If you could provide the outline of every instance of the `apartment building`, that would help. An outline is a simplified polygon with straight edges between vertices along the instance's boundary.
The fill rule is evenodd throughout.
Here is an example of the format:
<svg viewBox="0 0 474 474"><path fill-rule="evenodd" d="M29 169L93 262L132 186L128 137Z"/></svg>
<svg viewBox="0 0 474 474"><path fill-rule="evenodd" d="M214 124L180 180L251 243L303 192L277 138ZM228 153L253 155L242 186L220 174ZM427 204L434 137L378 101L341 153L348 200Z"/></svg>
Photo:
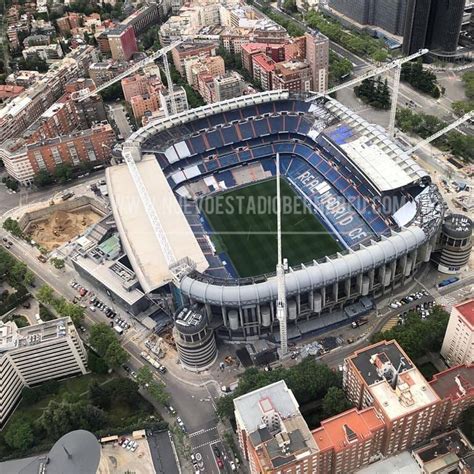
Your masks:
<svg viewBox="0 0 474 474"><path fill-rule="evenodd" d="M450 427L455 426L458 422L464 410L474 405L474 365L467 365L463 364L446 370L434 375L430 383L431 388L435 391L442 400L442 404L436 417L435 424L436 428L441 430Z"/></svg>
<svg viewBox="0 0 474 474"><path fill-rule="evenodd" d="M183 87L179 86L180 87L174 87L172 93L167 89L163 89L159 92L160 98L160 104L163 109L166 117L185 111L189 109L186 92Z"/></svg>
<svg viewBox="0 0 474 474"><path fill-rule="evenodd" d="M184 66L186 79L189 85L198 90L198 75L203 74L207 74L216 77L221 76L225 74L225 66L223 58L220 56L212 56L208 57L202 57L186 59Z"/></svg>
<svg viewBox="0 0 474 474"><path fill-rule="evenodd" d="M469 301L456 305L452 308L441 350L441 354L449 366L464 364L468 365L474 363L474 298Z"/></svg>
<svg viewBox="0 0 474 474"><path fill-rule="evenodd" d="M132 98L132 97L146 94L147 92L148 77L143 74L135 74L121 80L121 84L124 95L125 100L130 103Z"/></svg>
<svg viewBox="0 0 474 474"><path fill-rule="evenodd" d="M387 435L384 442L383 453L389 455L402 451L415 444L428 438L435 426L436 414L441 405L441 399L403 351L396 341L384 341L357 351L344 361L343 386L348 397L357 408L361 409L372 406L380 413L385 423Z"/></svg>
<svg viewBox="0 0 474 474"><path fill-rule="evenodd" d="M264 54L260 53L252 57L252 61L253 77L256 82L260 84L261 88L264 90L272 90L272 75L275 68L275 64L273 60Z"/></svg>
<svg viewBox="0 0 474 474"><path fill-rule="evenodd" d="M62 60L51 66L49 71L30 87L12 100L4 107L0 111L0 144L11 137L20 135L22 131L26 130L31 124L63 94L65 84L71 80L85 74L84 70L87 65L89 53L88 47L71 53Z"/></svg>
<svg viewBox="0 0 474 474"><path fill-rule="evenodd" d="M286 89L292 92L307 92L312 90L313 79L311 67L307 61L287 61L276 64L272 76L272 90L281 89Z"/></svg>
<svg viewBox="0 0 474 474"><path fill-rule="evenodd" d="M64 163L76 166L83 162L102 162L110 160L111 156L112 148L115 143L115 135L112 128L109 124L99 124L90 129L76 132L63 136L61 136L33 144L27 146L27 156L33 169L33 173L36 174L41 170L45 170L49 172L53 172L58 164Z"/></svg>
<svg viewBox="0 0 474 474"><path fill-rule="evenodd" d="M185 41L172 49L172 55L173 63L177 71L183 76L185 75L185 61L194 58L204 58L216 55L216 44L212 42L203 42Z"/></svg>
<svg viewBox="0 0 474 474"><path fill-rule="evenodd" d="M110 61L97 62L90 65L89 70L89 76L94 82L98 86L112 79L118 75L124 72L130 65L125 61L118 61L108 60Z"/></svg>
<svg viewBox="0 0 474 474"><path fill-rule="evenodd" d="M59 43L53 43L55 44L38 45L34 46L30 46L22 50L22 54L25 60L31 60L40 59L46 61L50 61L57 60L61 59L64 55L61 47Z"/></svg>
<svg viewBox="0 0 474 474"><path fill-rule="evenodd" d="M125 78L121 82L125 100L131 104L134 117L140 122L142 117L148 112L154 112L160 108L160 99L159 92L163 89L163 85L159 76L145 72L145 74L136 74L133 76Z"/></svg>
<svg viewBox="0 0 474 474"><path fill-rule="evenodd" d="M147 3L142 7L134 12L124 20L121 23L122 25L131 26L133 29L135 36L137 37L143 33L149 28L154 25L158 25L160 21L160 16L159 7L158 3Z"/></svg>
<svg viewBox="0 0 474 474"><path fill-rule="evenodd" d="M234 405L238 436L240 447L244 456L249 461L250 474L273 473L316 472L319 449L306 423L299 410L299 406L293 394L284 381L277 382L234 399Z"/></svg>
<svg viewBox="0 0 474 474"><path fill-rule="evenodd" d="M231 99L242 95L243 88L245 84L243 78L239 74L234 72L235 73L229 73L223 76L213 78L214 92L214 101L217 102Z"/></svg>
<svg viewBox="0 0 474 474"><path fill-rule="evenodd" d="M3 426L19 401L24 387L32 387L44 382L87 372L87 357L85 349L70 318L63 318L19 329L14 322L0 323L0 426Z"/></svg>
<svg viewBox="0 0 474 474"><path fill-rule="evenodd" d="M143 116L148 112L153 112L159 110L160 106L160 102L159 93L153 93L151 94L137 95L132 98L130 102L132 109L133 114L136 120L140 123Z"/></svg>
<svg viewBox="0 0 474 474"><path fill-rule="evenodd" d="M305 33L306 43L306 58L310 65L312 71L313 83L313 91L318 92L325 92L328 87L329 57L329 39L319 32Z"/></svg>
<svg viewBox="0 0 474 474"><path fill-rule="evenodd" d="M360 411L354 408L321 422L321 427L311 432L319 449L317 472L326 473L349 473L361 466L368 464L378 457L382 451L385 432L385 424L381 416L372 406Z"/></svg>
<svg viewBox="0 0 474 474"><path fill-rule="evenodd" d="M114 28L106 31L107 38L110 49L110 53L113 59L121 61L129 61L136 52L138 52L138 48L136 38L133 27L131 26L120 24Z"/></svg>

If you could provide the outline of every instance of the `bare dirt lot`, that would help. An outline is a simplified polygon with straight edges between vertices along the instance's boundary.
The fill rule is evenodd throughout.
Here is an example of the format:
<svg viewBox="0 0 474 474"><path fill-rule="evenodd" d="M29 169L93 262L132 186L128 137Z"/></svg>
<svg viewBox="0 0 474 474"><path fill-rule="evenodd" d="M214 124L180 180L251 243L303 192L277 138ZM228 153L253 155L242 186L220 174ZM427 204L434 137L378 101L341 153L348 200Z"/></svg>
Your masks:
<svg viewBox="0 0 474 474"><path fill-rule="evenodd" d="M78 235L83 232L86 228L100 220L101 216L91 208L88 207L70 211L57 210L45 218L33 222L28 226L27 233L31 239L38 243L49 251L54 250Z"/></svg>

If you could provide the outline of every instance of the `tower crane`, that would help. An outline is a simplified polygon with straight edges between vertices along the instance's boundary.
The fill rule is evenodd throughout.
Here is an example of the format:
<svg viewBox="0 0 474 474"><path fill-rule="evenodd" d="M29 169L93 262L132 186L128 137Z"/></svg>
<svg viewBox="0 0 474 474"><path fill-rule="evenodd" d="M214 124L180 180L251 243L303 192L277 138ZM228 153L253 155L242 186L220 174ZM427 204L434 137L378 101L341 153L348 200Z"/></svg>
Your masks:
<svg viewBox="0 0 474 474"><path fill-rule="evenodd" d="M429 144L443 135L456 128L471 119L474 119L474 111L470 111L458 119L441 130L437 132L429 137L420 141L414 146L412 148L405 152L406 155L410 155L419 149L428 144Z"/></svg>
<svg viewBox="0 0 474 474"><path fill-rule="evenodd" d="M392 97L389 126L388 128L390 137L394 137L396 110L400 84L401 66L405 63L411 61L428 53L429 49L420 49L419 51L403 58L397 59L387 64L380 66L352 79L344 83L333 87L322 93L314 92L312 93L317 94L307 99L308 101L312 101L318 98L326 96L345 88L350 87L359 83L366 79L370 78L388 71L395 68L395 73L394 82L392 90Z"/></svg>
<svg viewBox="0 0 474 474"><path fill-rule="evenodd" d="M278 295L277 304L277 318L279 322L280 330L280 349L279 353L280 357L284 357L288 352L287 321L287 308L286 295L285 274L286 260L282 259L281 219L281 201L280 178L280 161L279 152L276 155L276 167L277 171L276 175L277 193L277 241L278 255L276 268L277 286Z"/></svg>
<svg viewBox="0 0 474 474"><path fill-rule="evenodd" d="M183 42L181 40L173 43L159 50L142 60L134 64L126 70L112 79L102 84L97 88L84 94L81 94L78 100L80 102L88 98L93 95L96 95L103 90L104 90L113 84L123 79L143 67L161 57L164 59L165 73L169 85L171 83L170 72L166 54ZM172 91L172 85L170 90Z"/></svg>

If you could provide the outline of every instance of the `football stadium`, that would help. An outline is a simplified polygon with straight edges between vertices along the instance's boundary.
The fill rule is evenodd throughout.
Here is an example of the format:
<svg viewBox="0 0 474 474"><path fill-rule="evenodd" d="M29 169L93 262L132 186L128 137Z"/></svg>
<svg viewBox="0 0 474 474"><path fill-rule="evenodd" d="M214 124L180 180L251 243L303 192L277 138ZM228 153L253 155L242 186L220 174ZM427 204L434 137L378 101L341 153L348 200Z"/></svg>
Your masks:
<svg viewBox="0 0 474 474"><path fill-rule="evenodd" d="M107 179L112 209L125 251L142 289L152 297L168 292L173 295L176 307L191 305L204 315L221 338L237 341L266 337L278 341L279 324L276 318L277 284L275 274L277 254L275 197L278 154L281 180L282 224L282 249L288 265L285 275L288 313L288 334L290 338L349 321L372 306L376 299L412 281L418 270L430 260L444 215L442 198L429 176L384 130L367 122L332 98L295 96L286 91L268 91L205 106L151 122L130 136L124 144L122 152L127 164L107 168Z"/></svg>

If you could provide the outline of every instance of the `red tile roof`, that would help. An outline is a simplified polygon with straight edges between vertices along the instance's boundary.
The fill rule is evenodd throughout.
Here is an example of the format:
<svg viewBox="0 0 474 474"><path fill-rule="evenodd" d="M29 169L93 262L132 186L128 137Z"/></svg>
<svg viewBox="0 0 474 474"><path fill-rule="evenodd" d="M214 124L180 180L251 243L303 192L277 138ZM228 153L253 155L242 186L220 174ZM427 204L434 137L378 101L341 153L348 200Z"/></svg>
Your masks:
<svg viewBox="0 0 474 474"><path fill-rule="evenodd" d="M474 299L469 300L469 301L459 304L455 306L456 310L460 312L463 317L469 324L470 326L474 326Z"/></svg>
<svg viewBox="0 0 474 474"><path fill-rule="evenodd" d="M313 437L321 451L328 449L332 449L336 452L343 450L350 444L347 437L347 426L357 436L358 442L372 436L375 432L384 427L384 422L377 416L377 412L374 407L370 407L359 412L356 408L347 411L321 422L321 427L313 431Z"/></svg>
<svg viewBox="0 0 474 474"><path fill-rule="evenodd" d="M265 54L258 54L254 56L253 57L253 62L263 69L267 72L271 72L274 70L275 66L274 61Z"/></svg>

